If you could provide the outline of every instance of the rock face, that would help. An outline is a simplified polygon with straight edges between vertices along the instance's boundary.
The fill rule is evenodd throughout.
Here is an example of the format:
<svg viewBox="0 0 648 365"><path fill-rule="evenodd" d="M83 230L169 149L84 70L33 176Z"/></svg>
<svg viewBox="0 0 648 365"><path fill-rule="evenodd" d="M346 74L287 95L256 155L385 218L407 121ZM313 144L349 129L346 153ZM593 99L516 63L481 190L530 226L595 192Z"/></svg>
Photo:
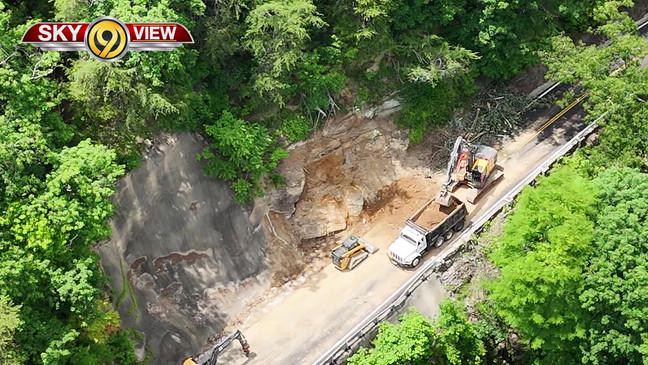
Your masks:
<svg viewBox="0 0 648 365"><path fill-rule="evenodd" d="M241 312L247 304L243 298L256 298L271 285L266 254L267 246L261 226L261 218L251 219L248 211L234 202L233 193L224 182L205 177L195 156L205 145L197 135L185 133L176 135L165 135L148 153L141 165L121 180L114 200L117 205L116 215L111 223L113 232L111 240L98 248L103 269L111 278L112 287L115 291L116 305L122 317L123 327L141 330L155 357L151 363L160 364L179 364L183 358L199 352L211 336L217 335L224 327L229 314Z"/></svg>
<svg viewBox="0 0 648 365"><path fill-rule="evenodd" d="M375 202L377 192L403 175L411 174L413 170L420 170L421 163L415 153L407 154L408 142L407 135L396 129L394 123L377 119L370 120L356 115L350 114L344 117L331 119L307 141L292 146L289 157L280 163L279 172L286 180L286 187L270 193L268 208L273 211L284 214L301 240L308 240L326 236L346 229L349 220L360 216L367 203ZM386 103L388 108L397 108L397 103Z"/></svg>

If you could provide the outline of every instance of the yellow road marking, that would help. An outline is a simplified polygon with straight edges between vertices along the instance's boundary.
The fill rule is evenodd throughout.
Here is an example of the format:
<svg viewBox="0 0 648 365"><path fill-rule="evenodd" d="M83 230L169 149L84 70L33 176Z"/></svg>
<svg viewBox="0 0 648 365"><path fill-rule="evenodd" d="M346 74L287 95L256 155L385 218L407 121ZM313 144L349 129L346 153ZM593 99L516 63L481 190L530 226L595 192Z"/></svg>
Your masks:
<svg viewBox="0 0 648 365"><path fill-rule="evenodd" d="M561 118L561 117L575 106L582 102L589 94L585 93L555 115L550 119L533 134L522 146L523 148L536 137L544 130L556 121Z"/></svg>
<svg viewBox="0 0 648 365"><path fill-rule="evenodd" d="M521 148L523 148L545 129L559 119L566 113L581 102L588 97L588 93L585 93L570 104L550 119L541 127L523 144ZM636 61L640 57L636 56L629 61L611 72L608 76L611 77L615 76L626 69L630 63Z"/></svg>

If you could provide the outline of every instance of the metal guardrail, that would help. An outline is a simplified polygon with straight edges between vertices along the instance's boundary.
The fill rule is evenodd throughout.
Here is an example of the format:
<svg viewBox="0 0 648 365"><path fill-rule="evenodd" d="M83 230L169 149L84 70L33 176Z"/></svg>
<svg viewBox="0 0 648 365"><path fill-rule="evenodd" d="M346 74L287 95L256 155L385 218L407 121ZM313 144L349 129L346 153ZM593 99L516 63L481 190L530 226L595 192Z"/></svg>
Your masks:
<svg viewBox="0 0 648 365"><path fill-rule="evenodd" d="M444 251L432 260L426 263L404 284L380 305L315 361L313 365L338 365L342 363L368 334L375 330L379 323L385 320L402 307L405 302L418 287L437 271L438 267L444 263L447 258L455 254L461 247L469 242L473 235L479 231L487 221L491 219L506 205L511 203L517 194L527 185L536 179L539 175L544 173L558 160L589 136L598 126L599 121L609 113L606 112L577 134L569 141L556 150L483 213L473 220L464 232L449 243Z"/></svg>

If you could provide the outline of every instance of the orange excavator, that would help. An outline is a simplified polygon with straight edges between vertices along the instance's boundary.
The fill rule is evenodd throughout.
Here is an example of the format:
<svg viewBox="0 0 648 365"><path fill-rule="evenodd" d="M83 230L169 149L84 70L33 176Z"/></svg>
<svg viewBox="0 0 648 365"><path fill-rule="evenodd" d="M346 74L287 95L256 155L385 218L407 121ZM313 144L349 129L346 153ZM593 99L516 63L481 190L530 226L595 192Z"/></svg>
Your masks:
<svg viewBox="0 0 648 365"><path fill-rule="evenodd" d="M435 200L438 203L443 206L448 206L451 202L451 194L455 187L460 184L465 184L472 188L467 197L468 202L474 203L478 196L489 186L494 182L503 177L503 168L496 164L497 160L497 151L492 147L470 143L460 136L456 140L447 167L446 178L438 195Z"/></svg>

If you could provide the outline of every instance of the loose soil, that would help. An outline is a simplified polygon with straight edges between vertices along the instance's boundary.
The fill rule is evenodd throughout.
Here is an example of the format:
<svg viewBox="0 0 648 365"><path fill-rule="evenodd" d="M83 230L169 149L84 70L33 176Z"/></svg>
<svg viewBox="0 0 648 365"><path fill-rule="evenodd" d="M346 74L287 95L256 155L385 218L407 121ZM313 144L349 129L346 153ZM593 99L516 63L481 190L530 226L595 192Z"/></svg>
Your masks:
<svg viewBox="0 0 648 365"><path fill-rule="evenodd" d="M417 223L417 224L428 230L433 229L436 225L442 221L449 215L453 212L456 206L455 202L451 199L451 204L447 207L442 206L435 202L431 202L421 214L413 220Z"/></svg>

